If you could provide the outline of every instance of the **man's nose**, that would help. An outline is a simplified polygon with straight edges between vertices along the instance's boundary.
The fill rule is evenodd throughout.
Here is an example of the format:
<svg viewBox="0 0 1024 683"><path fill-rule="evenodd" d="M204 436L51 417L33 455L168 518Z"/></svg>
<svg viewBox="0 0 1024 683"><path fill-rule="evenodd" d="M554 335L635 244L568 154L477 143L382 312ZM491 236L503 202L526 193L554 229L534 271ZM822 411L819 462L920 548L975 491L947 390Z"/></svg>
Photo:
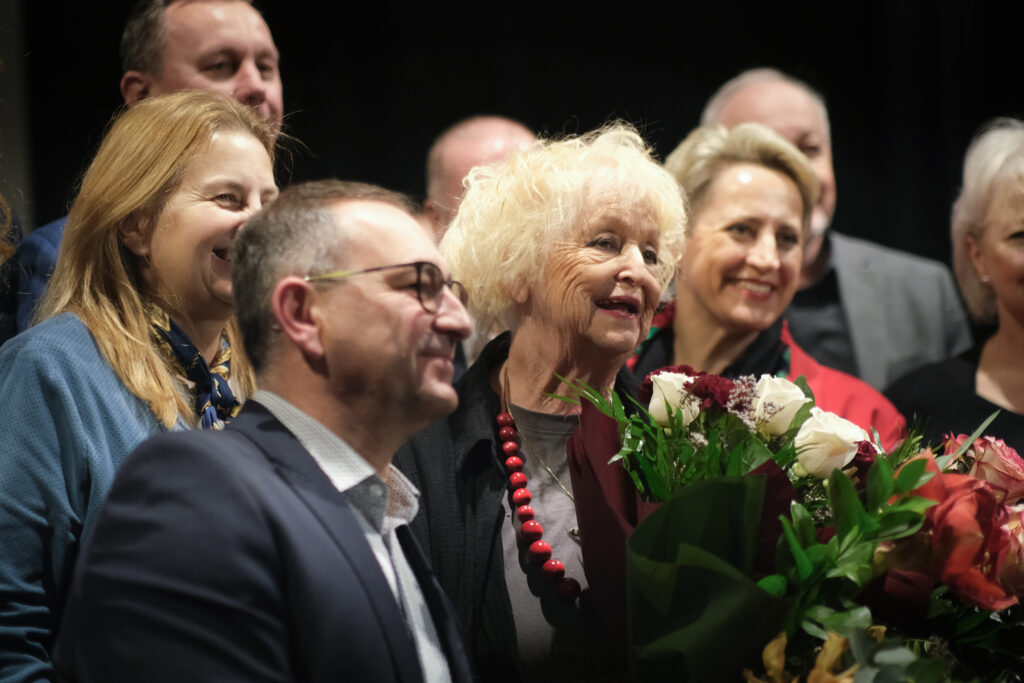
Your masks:
<svg viewBox="0 0 1024 683"><path fill-rule="evenodd" d="M240 65L235 75L233 93L235 99L251 107L257 107L265 102L267 85L258 67L253 60L246 59Z"/></svg>
<svg viewBox="0 0 1024 683"><path fill-rule="evenodd" d="M469 337L472 332L472 322L467 309L450 288L444 287L440 306L434 322L436 329L461 340Z"/></svg>

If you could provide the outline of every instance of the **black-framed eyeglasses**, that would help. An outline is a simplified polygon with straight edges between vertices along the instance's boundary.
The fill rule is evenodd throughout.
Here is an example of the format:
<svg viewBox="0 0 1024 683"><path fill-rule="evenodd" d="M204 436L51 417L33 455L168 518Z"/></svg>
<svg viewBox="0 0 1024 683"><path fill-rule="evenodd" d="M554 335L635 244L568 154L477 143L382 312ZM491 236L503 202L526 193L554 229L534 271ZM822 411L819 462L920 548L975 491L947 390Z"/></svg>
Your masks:
<svg viewBox="0 0 1024 683"><path fill-rule="evenodd" d="M439 310L444 289L447 286L464 306L468 301L468 293L461 283L452 279L445 279L439 267L431 262L419 261L415 262L378 267L361 270L340 270L318 275L307 275L304 279L308 282L338 280L369 273L401 269L414 268L416 272L416 279L415 288L420 304L426 312L433 314Z"/></svg>

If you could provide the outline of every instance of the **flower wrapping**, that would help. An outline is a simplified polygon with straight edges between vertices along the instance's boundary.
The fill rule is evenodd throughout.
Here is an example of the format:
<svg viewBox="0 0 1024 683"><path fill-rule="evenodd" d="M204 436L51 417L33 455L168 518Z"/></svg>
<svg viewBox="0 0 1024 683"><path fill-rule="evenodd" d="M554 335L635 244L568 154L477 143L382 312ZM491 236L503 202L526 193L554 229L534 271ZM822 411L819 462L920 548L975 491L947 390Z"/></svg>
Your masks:
<svg viewBox="0 0 1024 683"><path fill-rule="evenodd" d="M759 534L765 490L765 477L734 477L700 482L684 490L654 512L632 533L627 546L628 600L632 675L637 681L680 680L713 682L738 680L743 662L759 654L764 644L781 630L791 605L787 600L767 594L750 578Z"/></svg>

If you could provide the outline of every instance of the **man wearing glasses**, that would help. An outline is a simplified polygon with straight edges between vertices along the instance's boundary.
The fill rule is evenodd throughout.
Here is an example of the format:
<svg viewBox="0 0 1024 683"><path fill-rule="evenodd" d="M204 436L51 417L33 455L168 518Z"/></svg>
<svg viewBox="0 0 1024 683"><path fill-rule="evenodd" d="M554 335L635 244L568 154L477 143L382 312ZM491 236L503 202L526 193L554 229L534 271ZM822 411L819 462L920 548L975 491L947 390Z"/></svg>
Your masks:
<svg viewBox="0 0 1024 683"><path fill-rule="evenodd" d="M406 525L417 512L418 492L390 463L392 454L414 433L455 409L457 400L451 381L454 346L470 332L463 287L451 280L430 235L417 224L404 197L367 184L326 181L294 185L241 229L233 249L233 280L239 324L261 388L225 432L170 433L145 442L123 464L92 536L80 556L55 655L56 670L76 681L284 680L469 681L471 676L455 617Z"/></svg>

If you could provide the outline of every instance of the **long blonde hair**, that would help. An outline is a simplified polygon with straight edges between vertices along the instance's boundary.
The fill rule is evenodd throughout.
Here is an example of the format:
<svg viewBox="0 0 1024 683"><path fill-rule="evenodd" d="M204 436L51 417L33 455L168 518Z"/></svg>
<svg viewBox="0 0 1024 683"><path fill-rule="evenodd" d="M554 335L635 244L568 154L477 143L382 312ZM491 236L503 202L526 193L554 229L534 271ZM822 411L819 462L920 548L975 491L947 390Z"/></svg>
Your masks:
<svg viewBox="0 0 1024 683"><path fill-rule="evenodd" d="M147 402L160 422L170 428L180 416L195 425L194 413L178 389L174 371L152 341L136 256L121 243L121 227L134 223L144 234L153 230L169 197L176 191L188 165L218 131L239 131L257 138L273 159L275 133L247 107L221 94L203 91L185 91L144 100L121 114L113 122L81 182L81 188L70 211L53 276L37 315L37 322L66 311L76 314L91 332L102 354L129 390ZM256 384L233 316L224 329L232 350L232 377L241 401L253 393Z"/></svg>

